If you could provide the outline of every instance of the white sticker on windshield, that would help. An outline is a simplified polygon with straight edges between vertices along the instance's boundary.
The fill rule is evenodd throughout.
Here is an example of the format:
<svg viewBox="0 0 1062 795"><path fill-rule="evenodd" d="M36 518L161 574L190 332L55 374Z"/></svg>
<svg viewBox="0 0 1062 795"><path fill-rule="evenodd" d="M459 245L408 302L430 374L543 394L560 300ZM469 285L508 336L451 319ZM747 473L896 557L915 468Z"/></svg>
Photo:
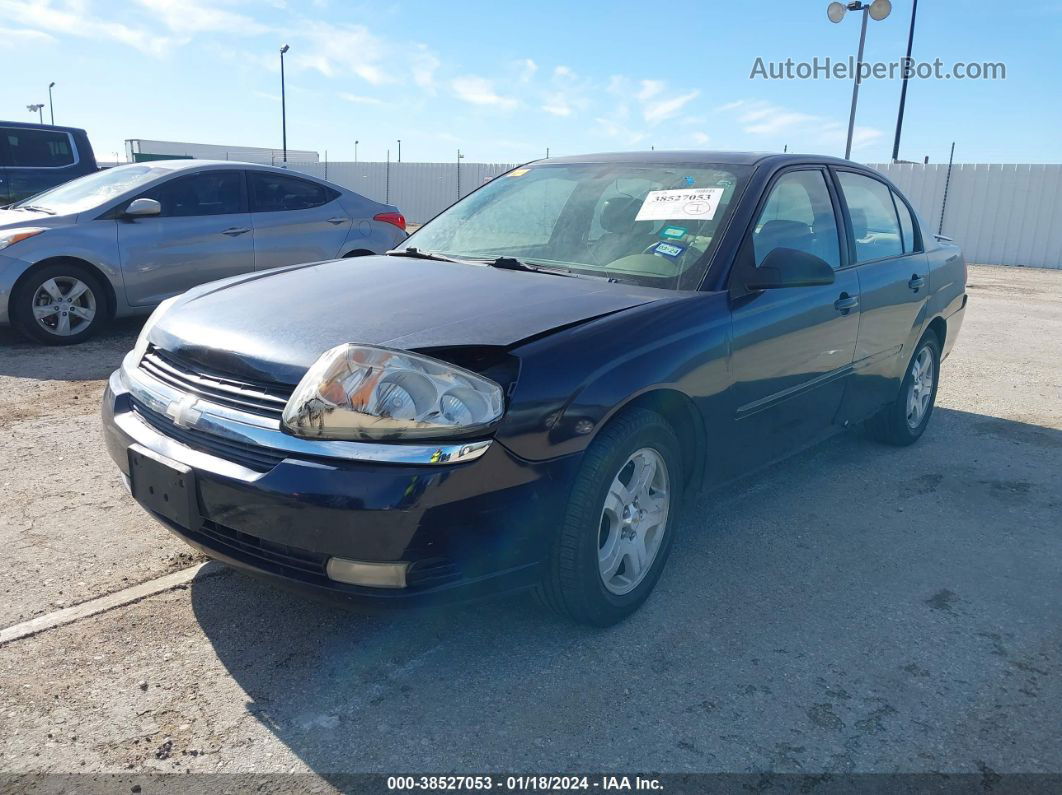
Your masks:
<svg viewBox="0 0 1062 795"><path fill-rule="evenodd" d="M652 191L648 193L636 216L635 221L684 219L695 220L713 220L725 188L688 188L683 189Z"/></svg>

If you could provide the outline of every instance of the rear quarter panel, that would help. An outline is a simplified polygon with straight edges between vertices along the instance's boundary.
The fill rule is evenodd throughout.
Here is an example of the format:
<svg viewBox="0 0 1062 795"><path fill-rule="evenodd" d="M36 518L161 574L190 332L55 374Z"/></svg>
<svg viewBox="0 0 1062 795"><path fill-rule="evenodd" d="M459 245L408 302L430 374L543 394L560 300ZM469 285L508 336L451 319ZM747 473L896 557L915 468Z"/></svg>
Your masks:
<svg viewBox="0 0 1062 795"><path fill-rule="evenodd" d="M961 248L950 241L942 241L930 235L925 247L929 267L931 294L928 304L927 316L931 319L937 317L944 319L947 328L942 352L942 358L951 352L957 338L961 325L967 300L967 266Z"/></svg>

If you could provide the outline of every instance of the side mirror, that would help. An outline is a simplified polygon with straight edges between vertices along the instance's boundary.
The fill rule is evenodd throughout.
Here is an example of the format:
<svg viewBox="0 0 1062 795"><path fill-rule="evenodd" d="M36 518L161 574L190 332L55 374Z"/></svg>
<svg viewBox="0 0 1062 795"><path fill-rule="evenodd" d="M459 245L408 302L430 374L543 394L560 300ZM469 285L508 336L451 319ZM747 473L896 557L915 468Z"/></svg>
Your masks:
<svg viewBox="0 0 1062 795"><path fill-rule="evenodd" d="M125 217L139 217L156 216L161 213L161 206L159 202L153 199L147 198L136 198L127 207L124 212Z"/></svg>
<svg viewBox="0 0 1062 795"><path fill-rule="evenodd" d="M828 285L834 283L835 277L832 267L824 260L807 252L789 248L780 247L772 250L767 254L760 266L748 275L745 286L751 290Z"/></svg>

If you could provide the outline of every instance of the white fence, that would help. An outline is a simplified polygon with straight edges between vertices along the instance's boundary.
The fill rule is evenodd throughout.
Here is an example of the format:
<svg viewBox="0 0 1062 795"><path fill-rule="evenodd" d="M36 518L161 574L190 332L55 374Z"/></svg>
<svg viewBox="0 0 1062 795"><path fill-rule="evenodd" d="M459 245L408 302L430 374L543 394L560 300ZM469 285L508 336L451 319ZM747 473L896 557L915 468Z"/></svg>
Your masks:
<svg viewBox="0 0 1062 795"><path fill-rule="evenodd" d="M289 161L288 168L328 180L377 201L397 205L410 223L424 223L447 207L494 177L514 168L517 164L462 163L442 163L394 162L390 163L368 162L295 163Z"/></svg>
<svg viewBox="0 0 1062 795"><path fill-rule="evenodd" d="M871 166L886 175L905 193L933 234L939 231L959 242L969 263L1062 268L1062 165L954 164L949 183L946 165L898 164L876 164ZM457 163L289 162L289 168L327 179L375 200L397 205L411 223L423 223L488 180L518 165L507 163L461 163L459 172Z"/></svg>
<svg viewBox="0 0 1062 795"><path fill-rule="evenodd" d="M1028 266L1046 268L1062 268L1062 164L955 164L948 182L948 165L896 164L873 164L875 168L892 180L908 198L933 233L939 232L953 238L962 248L967 261L973 263Z"/></svg>

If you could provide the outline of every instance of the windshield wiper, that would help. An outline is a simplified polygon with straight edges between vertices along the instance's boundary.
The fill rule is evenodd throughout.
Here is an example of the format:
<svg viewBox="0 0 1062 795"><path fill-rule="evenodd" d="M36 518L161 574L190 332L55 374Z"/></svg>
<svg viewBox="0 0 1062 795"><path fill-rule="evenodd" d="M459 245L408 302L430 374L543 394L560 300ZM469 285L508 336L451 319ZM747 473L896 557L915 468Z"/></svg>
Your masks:
<svg viewBox="0 0 1062 795"><path fill-rule="evenodd" d="M433 252L422 251L415 247L408 247L404 249L388 251L386 255L393 256L400 256L437 261L452 262L462 262L462 260L456 259L439 253Z"/></svg>
<svg viewBox="0 0 1062 795"><path fill-rule="evenodd" d="M492 260L485 260L485 264L496 268L528 272L543 273L551 275L570 277L575 277L575 274L562 270L540 265L509 256L500 256Z"/></svg>
<svg viewBox="0 0 1062 795"><path fill-rule="evenodd" d="M21 209L29 211L36 211L43 212L49 215L56 215L55 211L41 206L33 205L20 205L14 209Z"/></svg>

